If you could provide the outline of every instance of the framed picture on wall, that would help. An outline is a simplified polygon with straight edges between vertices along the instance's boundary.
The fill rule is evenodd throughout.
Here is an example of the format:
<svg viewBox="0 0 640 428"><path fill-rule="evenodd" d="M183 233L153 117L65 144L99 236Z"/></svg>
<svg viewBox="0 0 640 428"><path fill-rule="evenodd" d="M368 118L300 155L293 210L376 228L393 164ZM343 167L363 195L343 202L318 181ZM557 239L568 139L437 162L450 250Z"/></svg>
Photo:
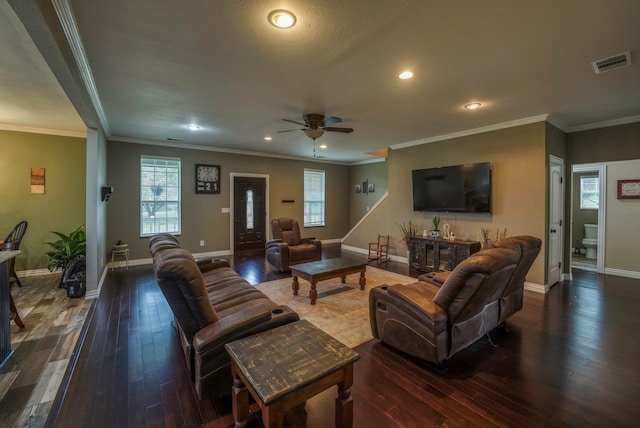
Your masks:
<svg viewBox="0 0 640 428"><path fill-rule="evenodd" d="M361 185L360 184L356 184L358 185L355 185L355 193L361 193L362 189Z"/></svg>
<svg viewBox="0 0 640 428"><path fill-rule="evenodd" d="M368 195L368 188L369 190L368 184L368 180L363 180L362 185L362 193L366 195L367 193Z"/></svg>
<svg viewBox="0 0 640 428"><path fill-rule="evenodd" d="M640 199L640 179L631 179L627 180L617 180L617 199Z"/></svg>

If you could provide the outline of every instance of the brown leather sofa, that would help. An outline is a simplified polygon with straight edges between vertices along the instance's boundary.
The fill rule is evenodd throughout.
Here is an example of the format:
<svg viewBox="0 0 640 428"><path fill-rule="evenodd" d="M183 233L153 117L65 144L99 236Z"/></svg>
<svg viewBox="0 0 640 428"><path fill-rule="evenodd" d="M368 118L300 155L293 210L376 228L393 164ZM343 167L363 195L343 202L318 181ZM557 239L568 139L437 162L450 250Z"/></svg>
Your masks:
<svg viewBox="0 0 640 428"><path fill-rule="evenodd" d="M290 270L290 265L314 261L321 260L322 256L322 248L321 241L315 239L315 237L302 238L298 221L290 218L280 218L271 220L272 239L266 243L266 258L269 263L281 272L286 272Z"/></svg>
<svg viewBox="0 0 640 428"><path fill-rule="evenodd" d="M383 342L406 353L431 362L440 363L468 346L499 325L501 321L501 302L522 257L522 248L490 248L479 251L460 263L450 274L441 287L425 281L420 281L406 285L399 284L374 288L370 294L370 317L372 334Z"/></svg>
<svg viewBox="0 0 640 428"><path fill-rule="evenodd" d="M225 260L204 259L196 261L190 252L182 248L174 235L160 234L150 238L149 247L152 255L156 279L174 315L187 366L194 382L196 393L200 399L223 396L231 393L232 381L228 356L224 347L225 343L267 330L299 319L298 315L286 306L279 306L237 274Z"/></svg>

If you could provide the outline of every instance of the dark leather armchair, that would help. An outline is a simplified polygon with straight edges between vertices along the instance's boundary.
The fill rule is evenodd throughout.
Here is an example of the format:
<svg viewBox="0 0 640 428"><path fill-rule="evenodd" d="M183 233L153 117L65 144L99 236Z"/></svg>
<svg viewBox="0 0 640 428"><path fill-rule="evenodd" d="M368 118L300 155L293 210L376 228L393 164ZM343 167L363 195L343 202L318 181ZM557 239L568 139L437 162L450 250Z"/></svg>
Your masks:
<svg viewBox="0 0 640 428"><path fill-rule="evenodd" d="M269 263L281 272L285 272L290 270L290 265L319 260L322 258L322 247L321 242L313 237L301 238L300 228L297 220L288 218L280 218L271 220L272 239L266 243L266 258Z"/></svg>
<svg viewBox="0 0 640 428"><path fill-rule="evenodd" d="M453 271L441 287L422 281L406 285L399 284L374 288L370 294L370 317L372 334L383 342L410 355L435 363L440 363L468 346L500 324L500 301L515 271L521 256L520 251L509 248L490 248L474 254L459 264Z"/></svg>

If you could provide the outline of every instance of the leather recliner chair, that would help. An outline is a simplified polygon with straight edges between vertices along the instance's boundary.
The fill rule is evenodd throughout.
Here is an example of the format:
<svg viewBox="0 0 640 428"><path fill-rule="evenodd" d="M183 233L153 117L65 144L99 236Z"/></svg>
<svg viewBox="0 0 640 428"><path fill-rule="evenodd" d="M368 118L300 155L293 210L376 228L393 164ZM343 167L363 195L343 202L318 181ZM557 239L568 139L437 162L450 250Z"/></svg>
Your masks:
<svg viewBox="0 0 640 428"><path fill-rule="evenodd" d="M441 287L422 281L406 285L400 284L378 287L371 290L369 306L372 334L383 342L401 351L421 359L436 363L442 362L468 346L499 325L500 319L500 301L515 271L521 256L521 250L509 248L490 248L474 254L460 263L453 271Z"/></svg>
<svg viewBox="0 0 640 428"><path fill-rule="evenodd" d="M224 345L229 342L298 320L298 315L287 306L278 305L234 271L225 260L194 259L191 253L180 246L176 238L168 234L160 234L152 237L149 242L156 279L173 313L188 370L194 383L195 390L199 399L223 396L231 394L232 382L229 357Z"/></svg>
<svg viewBox="0 0 640 428"><path fill-rule="evenodd" d="M542 241L536 237L525 235L521 235L494 241L489 241L482 249L495 248L510 248L520 252L521 256L515 271L500 301L500 317L499 322L502 323L510 316L522 309L523 305L524 287L526 276L539 253L541 249ZM446 280L450 276L451 272L442 272L438 273L421 275L418 280L425 281L437 286L441 286Z"/></svg>
<svg viewBox="0 0 640 428"><path fill-rule="evenodd" d="M289 218L280 218L271 220L272 239L266 243L266 258L269 263L281 272L286 272L290 270L290 265L320 260L322 259L322 246L321 241L315 239L315 237L301 238L300 228L297 220Z"/></svg>

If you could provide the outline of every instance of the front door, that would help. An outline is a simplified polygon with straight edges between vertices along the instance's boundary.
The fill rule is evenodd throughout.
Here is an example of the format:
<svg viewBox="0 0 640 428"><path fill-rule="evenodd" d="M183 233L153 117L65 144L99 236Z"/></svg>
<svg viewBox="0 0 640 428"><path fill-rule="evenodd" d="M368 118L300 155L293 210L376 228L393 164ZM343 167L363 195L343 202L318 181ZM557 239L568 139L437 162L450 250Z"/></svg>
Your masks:
<svg viewBox="0 0 640 428"><path fill-rule="evenodd" d="M258 249L264 249L266 241L266 211L265 207L266 179L258 177L234 177L234 251L238 251Z"/></svg>
<svg viewBox="0 0 640 428"><path fill-rule="evenodd" d="M562 272L562 259L563 253L562 249L563 237L562 229L563 221L563 206L564 202L563 191L563 174L564 164L563 160L552 156L549 165L549 210L548 253L548 285L552 286L560 281Z"/></svg>

